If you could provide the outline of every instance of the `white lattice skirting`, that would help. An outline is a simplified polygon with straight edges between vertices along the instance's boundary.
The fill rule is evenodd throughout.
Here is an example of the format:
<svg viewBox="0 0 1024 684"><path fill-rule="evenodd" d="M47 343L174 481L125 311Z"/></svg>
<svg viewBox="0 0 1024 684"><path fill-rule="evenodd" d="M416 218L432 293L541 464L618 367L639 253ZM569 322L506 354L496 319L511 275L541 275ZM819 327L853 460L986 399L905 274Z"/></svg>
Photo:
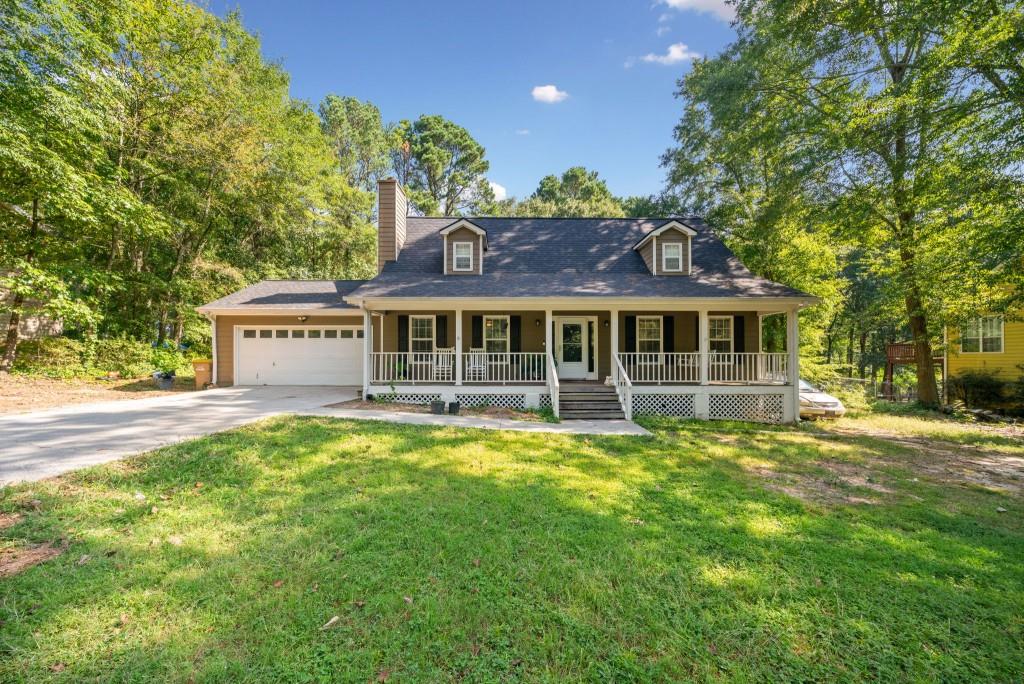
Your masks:
<svg viewBox="0 0 1024 684"><path fill-rule="evenodd" d="M547 409L552 408L551 398L550 394L545 393L539 396L539 404L540 408Z"/></svg>
<svg viewBox="0 0 1024 684"><path fill-rule="evenodd" d="M634 394L632 398L632 409L634 415L660 415L690 418L695 418L694 394Z"/></svg>
<svg viewBox="0 0 1024 684"><path fill-rule="evenodd" d="M753 394L711 394L709 398L709 419L736 420L770 423L782 423L784 414L784 395L778 394L757 395Z"/></svg>
<svg viewBox="0 0 1024 684"><path fill-rule="evenodd" d="M491 406L521 410L525 410L525 395L521 394L505 394L501 393L489 394L456 394L455 399L464 407Z"/></svg>
<svg viewBox="0 0 1024 684"><path fill-rule="evenodd" d="M441 394L435 394L398 393L393 394L389 393L376 394L377 398L384 401L392 401L397 403L416 404L427 404L435 400L441 400Z"/></svg>

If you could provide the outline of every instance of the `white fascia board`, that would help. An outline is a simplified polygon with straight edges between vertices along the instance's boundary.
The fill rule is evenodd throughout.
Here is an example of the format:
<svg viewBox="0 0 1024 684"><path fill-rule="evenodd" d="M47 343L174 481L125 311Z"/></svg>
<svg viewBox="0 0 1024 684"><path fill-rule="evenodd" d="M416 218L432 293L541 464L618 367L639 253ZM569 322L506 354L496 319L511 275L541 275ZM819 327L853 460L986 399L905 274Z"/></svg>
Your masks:
<svg viewBox="0 0 1024 684"><path fill-rule="evenodd" d="M195 309L198 313L206 315L228 315L232 316L261 315L306 316L321 316L358 315L362 311L356 307L338 307L307 309L272 307L252 307L239 308L223 307L217 308L199 307Z"/></svg>
<svg viewBox="0 0 1024 684"><path fill-rule="evenodd" d="M465 219L460 219L438 231L441 235L446 236L457 230L465 228L483 238L483 248L487 250L487 233L486 231L470 221Z"/></svg>
<svg viewBox="0 0 1024 684"><path fill-rule="evenodd" d="M672 229L677 230L691 237L697 236L697 232L680 221L672 220L652 231L634 245L633 249L637 250L644 246L648 241L667 231Z"/></svg>
<svg viewBox="0 0 1024 684"><path fill-rule="evenodd" d="M815 297L732 297L724 298L640 297L615 298L611 297L584 297L536 297L502 298L471 297L453 298L367 298L359 300L360 305L372 310L417 310L428 311L444 309L487 310L605 310L661 311L666 310L684 311L711 310L761 310L772 309L783 311L798 309L819 303L819 299Z"/></svg>

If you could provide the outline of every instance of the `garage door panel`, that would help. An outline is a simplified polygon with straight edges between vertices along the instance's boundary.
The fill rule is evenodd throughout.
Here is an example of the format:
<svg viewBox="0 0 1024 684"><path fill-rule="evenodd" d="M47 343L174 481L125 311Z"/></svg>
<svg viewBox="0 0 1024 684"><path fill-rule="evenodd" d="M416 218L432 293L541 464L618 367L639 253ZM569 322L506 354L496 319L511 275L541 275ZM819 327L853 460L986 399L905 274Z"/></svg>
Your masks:
<svg viewBox="0 0 1024 684"><path fill-rule="evenodd" d="M297 327L275 329L272 336L257 334L247 338L244 331L252 328L243 327L238 335L238 384L295 385L362 385L363 365L363 340L353 327ZM326 330L337 331L336 337L327 337ZM309 330L320 331L320 336L310 337ZM296 336L294 331L300 331L301 336Z"/></svg>

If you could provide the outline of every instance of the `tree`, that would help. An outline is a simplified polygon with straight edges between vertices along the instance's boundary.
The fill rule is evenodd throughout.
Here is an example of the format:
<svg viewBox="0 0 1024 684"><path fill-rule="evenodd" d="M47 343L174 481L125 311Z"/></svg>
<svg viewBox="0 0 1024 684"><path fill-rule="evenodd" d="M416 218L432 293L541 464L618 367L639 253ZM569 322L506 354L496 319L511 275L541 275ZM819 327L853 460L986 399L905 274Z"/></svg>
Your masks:
<svg viewBox="0 0 1024 684"><path fill-rule="evenodd" d="M623 209L596 171L590 171L582 166L568 168L561 176L549 175L542 178L535 192L528 198L514 207L514 213L523 216L550 216L579 217L596 216L619 217L624 215Z"/></svg>
<svg viewBox="0 0 1024 684"><path fill-rule="evenodd" d="M890 280L900 299L914 345L921 402L933 405L938 402L932 347L946 302L977 302L998 288L992 265L1013 255L1020 231L1007 221L1019 204L1019 176L1005 145L995 144L1005 133L1005 113L982 79L944 59L943 38L970 3L954 7L928 2L822 4L807 6L778 1L738 3L738 40L720 57L699 63L680 85L687 106L676 135L680 145L666 156L673 184L688 197L734 215L762 216L769 225L804 222L809 241L827 249L830 240L860 248L875 276Z"/></svg>
<svg viewBox="0 0 1024 684"><path fill-rule="evenodd" d="M661 217L684 216L692 212L685 205L681 198L671 193L662 193L643 196L631 196L618 199L626 216L642 218L647 217Z"/></svg>
<svg viewBox="0 0 1024 684"><path fill-rule="evenodd" d="M480 213L479 208L495 199L485 176L490 164L485 158L485 150L464 128L438 115L424 115L413 122L401 121L394 128L392 139L392 163L397 178L406 188L415 207L424 214L454 215Z"/></svg>
<svg viewBox="0 0 1024 684"><path fill-rule="evenodd" d="M352 187L375 193L377 181L387 173L389 166L389 132L385 129L379 109L370 102L362 102L355 98L328 94L320 105L319 112L324 132L330 141L339 165L339 170Z"/></svg>

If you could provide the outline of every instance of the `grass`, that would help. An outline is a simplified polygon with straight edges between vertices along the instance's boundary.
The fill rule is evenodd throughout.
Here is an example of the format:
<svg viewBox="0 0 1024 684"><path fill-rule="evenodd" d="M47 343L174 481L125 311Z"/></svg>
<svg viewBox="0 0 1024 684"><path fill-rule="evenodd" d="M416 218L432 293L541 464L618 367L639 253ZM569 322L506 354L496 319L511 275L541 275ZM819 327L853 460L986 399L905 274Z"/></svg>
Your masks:
<svg viewBox="0 0 1024 684"><path fill-rule="evenodd" d="M1024 537L1019 496L976 487L959 487L917 476L907 448L870 438L826 440L809 430L647 420L654 438L539 435L306 418L282 418L164 449L130 461L5 490L0 509L23 517L1 534L7 547L65 539L70 545L62 555L0 583L0 681L679 681L1019 681L1024 670ZM891 465L872 471L886 492L834 480L826 487L874 499L871 505L827 502L782 491L767 472L828 480L827 464L863 465L876 459Z"/></svg>

